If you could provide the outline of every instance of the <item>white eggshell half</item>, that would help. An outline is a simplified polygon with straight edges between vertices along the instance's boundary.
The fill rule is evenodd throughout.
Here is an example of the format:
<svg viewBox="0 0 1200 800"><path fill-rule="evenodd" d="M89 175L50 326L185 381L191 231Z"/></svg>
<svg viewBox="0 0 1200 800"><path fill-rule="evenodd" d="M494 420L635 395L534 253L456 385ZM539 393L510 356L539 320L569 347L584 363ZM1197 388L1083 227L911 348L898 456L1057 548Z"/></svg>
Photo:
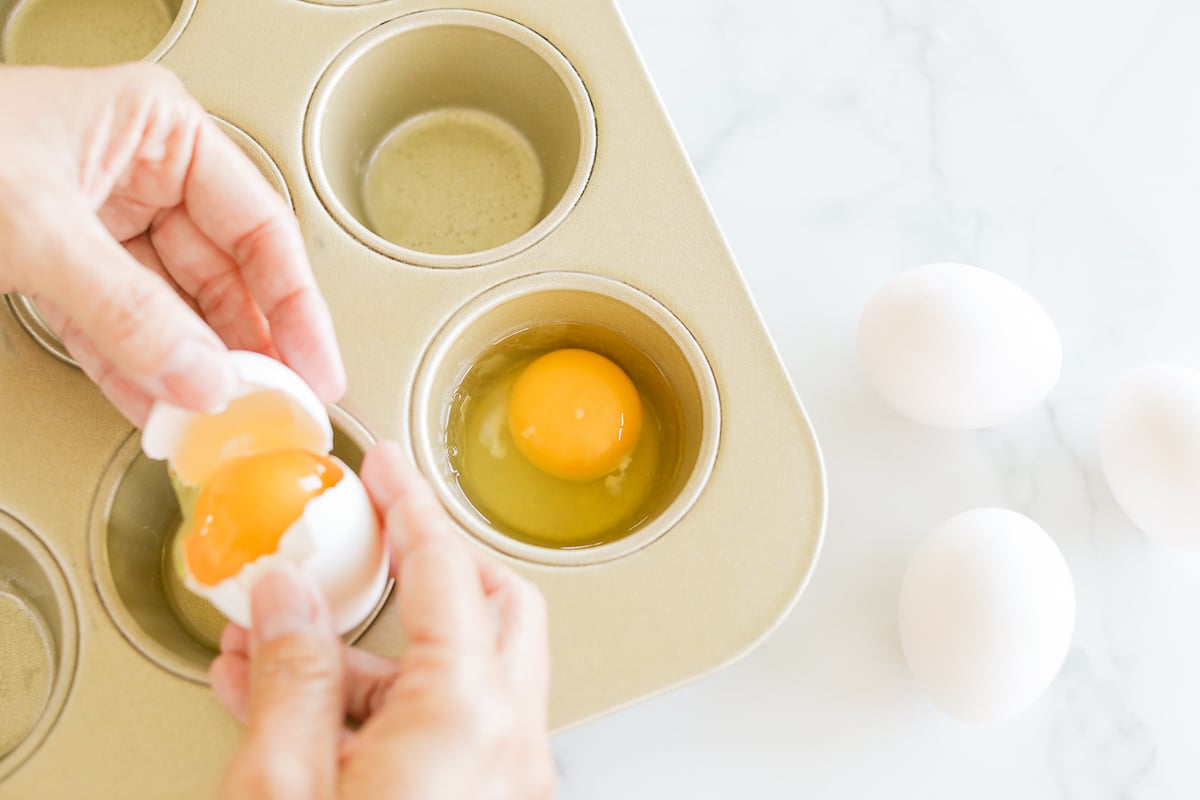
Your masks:
<svg viewBox="0 0 1200 800"><path fill-rule="evenodd" d="M248 564L234 576L212 586L200 584L188 572L185 576L186 587L207 600L230 619L243 627L249 627L251 620L251 590L256 579L271 563L288 560L314 581L329 602L338 633L346 633L364 621L376 606L386 586L389 559L373 508L362 483L351 469L335 458L343 469L343 477L338 483L309 502L302 515L282 537L278 551Z"/></svg>
<svg viewBox="0 0 1200 800"><path fill-rule="evenodd" d="M939 526L918 545L904 577L900 596L899 631L904 656L914 676L933 702L948 714L965 722L986 723L1010 719L1035 701L1059 671L1070 646L1074 625L1076 606L1073 582L1064 557L1049 536L1034 521L1006 509L980 508L959 514Z"/></svg>
<svg viewBox="0 0 1200 800"><path fill-rule="evenodd" d="M332 428L325 407L305 381L287 366L272 358L250 351L231 351L230 358L240 381L235 397L263 390L274 390L284 393L304 409L324 436L326 454L332 447ZM198 413L159 400L153 405L142 435L142 450L148 457L158 460L168 459L173 456L187 428Z"/></svg>
<svg viewBox="0 0 1200 800"><path fill-rule="evenodd" d="M1128 517L1147 535L1178 548L1200 552L1200 370L1181 366L1155 365L1137 369L1125 376L1107 400L1101 420L1101 457L1103 469L1113 495Z"/></svg>
<svg viewBox="0 0 1200 800"><path fill-rule="evenodd" d="M886 282L866 304L860 318L857 341L858 355L869 384L888 405L905 416L931 426L954 429L978 429L1002 424L1033 408L1045 398L1056 383L1062 365L1062 343L1050 317L1030 294L1011 282L991 272L963 264L936 263L909 270Z"/></svg>

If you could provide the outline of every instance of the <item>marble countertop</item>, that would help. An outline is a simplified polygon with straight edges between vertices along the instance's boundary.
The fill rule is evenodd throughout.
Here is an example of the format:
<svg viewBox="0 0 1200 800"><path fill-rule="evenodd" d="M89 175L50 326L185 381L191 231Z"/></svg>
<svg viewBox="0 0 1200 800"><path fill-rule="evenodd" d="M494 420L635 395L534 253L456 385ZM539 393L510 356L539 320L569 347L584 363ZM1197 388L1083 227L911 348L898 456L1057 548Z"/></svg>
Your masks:
<svg viewBox="0 0 1200 800"><path fill-rule="evenodd" d="M1148 541L1117 508L1100 471L1096 430L1100 403L1124 371L1156 360L1200 366L1200 3L1178 0L626 0L625 15L824 447L831 493L826 544L813 580L788 620L759 650L714 676L555 738L562 800L665 798L1003 798L1083 800L1193 798L1200 790L1200 558ZM922 534L957 511L989 504L1030 515L1052 535L1072 566L1079 606L1075 637L1062 673L1038 703L1011 722L981 728L954 722L925 701L902 662L896 629L897 590L909 555ZM1063 376L1047 403L1011 424L985 432L941 432L909 422L882 405L867 389L853 350L858 313L870 293L894 272L931 261L962 261L994 270L1030 290L1055 319L1065 344Z"/></svg>

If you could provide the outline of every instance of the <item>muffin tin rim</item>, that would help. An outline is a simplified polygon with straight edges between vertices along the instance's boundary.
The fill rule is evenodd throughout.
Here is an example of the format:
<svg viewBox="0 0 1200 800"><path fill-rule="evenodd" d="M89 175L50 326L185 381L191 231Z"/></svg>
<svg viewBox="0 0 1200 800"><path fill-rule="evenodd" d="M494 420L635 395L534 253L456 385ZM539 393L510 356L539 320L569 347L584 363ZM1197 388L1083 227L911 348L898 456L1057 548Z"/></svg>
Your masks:
<svg viewBox="0 0 1200 800"><path fill-rule="evenodd" d="M685 323L664 303L630 283L595 273L567 270L548 270L518 276L493 285L464 300L440 326L425 349L409 388L410 429L413 453L422 472L429 477L438 497L456 522L468 535L498 553L532 565L576 568L600 565L629 557L654 543L680 524L703 493L713 473L720 448L722 426L720 390L705 351ZM433 382L450 349L466 329L489 312L509 302L547 291L580 291L612 299L644 315L660 328L682 352L697 388L703 420L699 446L690 474L676 495L649 523L620 539L597 546L576 549L543 547L518 540L488 524L458 493L451 490L428 432L436 417L439 429L444 428ZM464 373L460 367L453 383L460 383Z"/></svg>
<svg viewBox="0 0 1200 800"><path fill-rule="evenodd" d="M60 607L60 621L62 625L61 648L55 655L55 665L51 689L37 721L15 748L0 757L0 783L24 764L41 746L57 724L70 699L78 666L80 651L80 619L76 599L69 580L54 553L43 539L17 517L0 508L0 531L17 542L41 568Z"/></svg>
<svg viewBox="0 0 1200 800"><path fill-rule="evenodd" d="M404 12L380 22L341 45L324 68L306 102L302 124L302 157L306 176L327 216L354 242L398 264L437 269L468 269L498 263L524 252L546 239L569 217L587 190L597 155L598 126L594 104L583 78L568 57L543 34L507 16L470 8L426 8ZM357 60L379 44L404 33L441 25L473 27L498 33L529 49L557 74L574 102L580 137L580 151L574 172L559 202L529 230L505 243L483 251L448 255L425 253L394 243L373 232L344 207L321 165L321 119L341 80Z"/></svg>

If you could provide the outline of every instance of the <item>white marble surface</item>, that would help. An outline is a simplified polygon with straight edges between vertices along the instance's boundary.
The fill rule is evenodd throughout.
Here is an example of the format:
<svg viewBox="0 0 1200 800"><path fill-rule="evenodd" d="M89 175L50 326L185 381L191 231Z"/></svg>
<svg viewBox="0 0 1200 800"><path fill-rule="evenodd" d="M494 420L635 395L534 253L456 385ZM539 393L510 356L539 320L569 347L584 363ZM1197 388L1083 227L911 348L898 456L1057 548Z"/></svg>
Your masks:
<svg viewBox="0 0 1200 800"><path fill-rule="evenodd" d="M1096 431L1099 404L1123 371L1149 361L1200 365L1200 6L1192 0L625 0L625 14L819 435L826 453L831 499L826 547L810 587L784 625L760 650L716 676L556 738L562 798L1061 798L1068 800L1195 798L1200 787L1200 558L1150 543L1118 510L1099 470ZM906 671L896 638L896 596L907 557L922 533L957 511L980 505L1002 505L1028 514L1053 534L1073 569L1080 604L1076 634L1063 672L1038 703L1012 722L985 728L954 723L926 702ZM1010 425L982 433L941 433L901 419L869 394L854 356L854 332L859 310L873 289L898 270L935 260L966 260L1008 276L1032 292L1055 318L1064 340L1065 372L1047 404Z"/></svg>

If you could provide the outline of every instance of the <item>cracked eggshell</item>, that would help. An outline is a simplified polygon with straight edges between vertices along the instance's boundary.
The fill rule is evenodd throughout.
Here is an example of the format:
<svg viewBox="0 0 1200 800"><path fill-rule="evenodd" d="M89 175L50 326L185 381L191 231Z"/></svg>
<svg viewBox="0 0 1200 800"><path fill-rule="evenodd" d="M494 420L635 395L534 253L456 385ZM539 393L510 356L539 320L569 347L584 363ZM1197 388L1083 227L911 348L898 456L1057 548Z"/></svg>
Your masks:
<svg viewBox="0 0 1200 800"><path fill-rule="evenodd" d="M1200 370L1183 366L1155 365L1137 369L1124 376L1107 400L1101 420L1101 464L1111 490L1122 510L1148 536L1184 550L1200 551Z"/></svg>
<svg viewBox="0 0 1200 800"><path fill-rule="evenodd" d="M1057 675L1069 649L1075 623L1076 599L1069 567L1057 546L1040 526L1016 512L995 508L979 508L956 515L935 529L918 546L903 578L899 610L899 632L903 653L914 677L934 704L950 715L965 722L988 723L1010 719L1032 704Z"/></svg>
<svg viewBox="0 0 1200 800"><path fill-rule="evenodd" d="M344 471L342 479L307 504L301 516L284 534L277 551L247 564L234 576L211 586L200 583L193 578L183 558L181 564L186 587L205 599L235 623L248 628L251 622L250 597L254 582L270 564L285 560L296 566L320 588L330 605L339 635L348 632L367 618L382 595L387 581L389 559L374 510L362 483L350 468L335 458Z"/></svg>
<svg viewBox="0 0 1200 800"><path fill-rule="evenodd" d="M1040 403L1056 384L1062 364L1062 343L1051 319L1033 297L1012 282L985 270L963 264L935 263L901 273L882 286L863 308L858 329L857 350L867 381L884 402L903 415L924 424L947 429L980 429L1006 423Z"/></svg>
<svg viewBox="0 0 1200 800"><path fill-rule="evenodd" d="M324 441L324 454L332 450L333 436L332 427L324 406L306 382L287 366L270 357L250 351L231 351L229 355L240 382L234 396L238 397L264 390L271 390L281 392L297 403L321 431ZM151 459L170 461L191 422L201 414L159 400L153 405L142 434L142 450Z"/></svg>

